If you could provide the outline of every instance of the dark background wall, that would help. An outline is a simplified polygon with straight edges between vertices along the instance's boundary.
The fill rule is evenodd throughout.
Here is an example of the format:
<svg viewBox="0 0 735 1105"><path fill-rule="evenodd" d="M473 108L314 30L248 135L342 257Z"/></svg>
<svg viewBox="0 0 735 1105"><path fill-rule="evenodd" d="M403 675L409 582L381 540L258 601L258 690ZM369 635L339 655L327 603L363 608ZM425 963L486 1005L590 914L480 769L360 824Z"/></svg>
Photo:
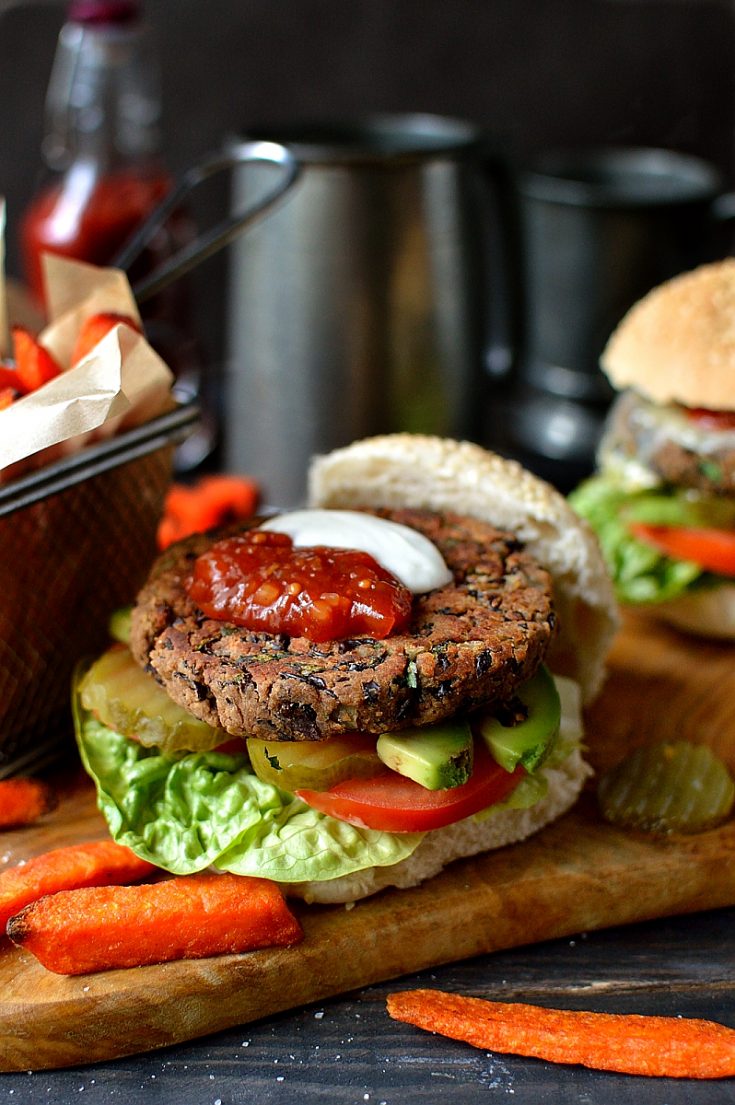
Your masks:
<svg viewBox="0 0 735 1105"><path fill-rule="evenodd" d="M219 144L226 133L265 123L405 110L457 114L481 123L511 160L522 161L545 147L597 143L665 146L713 160L731 185L735 174L735 11L731 0L147 0L146 8L157 35L163 72L165 150L172 169L179 170ZM43 98L64 7L56 1L0 0L0 190L7 196L9 211L9 269L18 270L12 224L39 178ZM224 258L195 275L209 357L216 362ZM213 191L202 197L200 217L208 218L226 202L223 194Z"/></svg>
<svg viewBox="0 0 735 1105"><path fill-rule="evenodd" d="M225 133L259 123L386 110L421 110L464 115L483 124L512 156L523 157L548 145L600 142L662 145L711 158L732 178L735 128L735 14L731 0L147 0L147 12L157 34L163 70L166 146L172 168L180 168L218 144ZM44 93L63 10L61 3L0 0L0 187L7 195L11 223L37 179ZM16 262L11 236L11 267Z"/></svg>

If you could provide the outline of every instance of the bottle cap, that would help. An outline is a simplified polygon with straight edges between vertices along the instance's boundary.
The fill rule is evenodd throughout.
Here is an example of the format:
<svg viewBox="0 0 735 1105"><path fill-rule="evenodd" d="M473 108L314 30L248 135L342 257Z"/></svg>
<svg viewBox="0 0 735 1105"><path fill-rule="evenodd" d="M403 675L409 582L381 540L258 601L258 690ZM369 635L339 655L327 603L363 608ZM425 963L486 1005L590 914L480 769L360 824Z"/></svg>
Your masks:
<svg viewBox="0 0 735 1105"><path fill-rule="evenodd" d="M126 23L138 18L141 13L141 5L140 0L71 0L68 11L68 18L73 22L85 24L117 24Z"/></svg>

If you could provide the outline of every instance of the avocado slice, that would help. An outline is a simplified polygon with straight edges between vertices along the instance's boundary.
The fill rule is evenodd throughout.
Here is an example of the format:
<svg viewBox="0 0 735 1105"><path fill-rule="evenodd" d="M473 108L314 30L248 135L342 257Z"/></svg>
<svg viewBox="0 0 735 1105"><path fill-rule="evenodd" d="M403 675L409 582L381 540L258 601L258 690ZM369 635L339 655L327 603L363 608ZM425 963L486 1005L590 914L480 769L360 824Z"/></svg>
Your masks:
<svg viewBox="0 0 735 1105"><path fill-rule="evenodd" d="M640 522L648 524L678 526L687 528L705 528L732 529L735 525L735 504L731 498L701 495L694 492L682 492L675 494L658 494L651 492L645 492L630 499L623 508L625 522Z"/></svg>
<svg viewBox="0 0 735 1105"><path fill-rule="evenodd" d="M520 762L530 774L543 762L559 731L561 710L559 695L552 674L543 665L532 678L517 690L512 706L517 705L520 719L509 716L515 712L511 709L506 710L503 717L487 714L479 720L478 729L496 762L506 770L512 773Z"/></svg>
<svg viewBox="0 0 735 1105"><path fill-rule="evenodd" d="M450 789L466 783L471 776L473 760L473 738L469 723L464 720L453 719L430 726L383 733L377 740L377 754L381 761L392 770L409 778L429 790Z"/></svg>

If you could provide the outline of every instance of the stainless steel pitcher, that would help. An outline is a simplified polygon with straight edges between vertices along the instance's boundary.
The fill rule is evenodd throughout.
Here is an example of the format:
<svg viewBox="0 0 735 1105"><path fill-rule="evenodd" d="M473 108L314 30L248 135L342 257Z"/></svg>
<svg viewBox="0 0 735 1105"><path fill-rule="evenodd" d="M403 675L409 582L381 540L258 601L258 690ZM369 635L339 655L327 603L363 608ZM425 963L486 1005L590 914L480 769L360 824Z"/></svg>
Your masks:
<svg viewBox="0 0 735 1105"><path fill-rule="evenodd" d="M303 499L309 457L372 433L403 430L463 436L476 434L486 344L484 256L487 245L487 163L479 130L465 121L425 115L374 117L360 123L281 130L261 135L288 146L300 165L300 177L278 208L237 241L230 258L224 444L226 467L256 474L270 500L287 506ZM244 165L234 173L233 211L253 201L270 182L268 171L259 165Z"/></svg>
<svg viewBox="0 0 735 1105"><path fill-rule="evenodd" d="M223 244L230 244L222 428L224 466L257 477L268 501L285 506L302 502L310 457L366 435L400 430L478 437L488 356L495 369L505 356L506 339L497 331L507 303L503 254L500 248L499 175L480 128L463 120L423 114L374 116L355 122L271 129L231 140L211 171L232 170L231 210L226 239L220 230L191 245L188 268ZM260 148L289 152L296 166L274 187L273 157L251 157ZM139 289L144 296L160 285Z"/></svg>

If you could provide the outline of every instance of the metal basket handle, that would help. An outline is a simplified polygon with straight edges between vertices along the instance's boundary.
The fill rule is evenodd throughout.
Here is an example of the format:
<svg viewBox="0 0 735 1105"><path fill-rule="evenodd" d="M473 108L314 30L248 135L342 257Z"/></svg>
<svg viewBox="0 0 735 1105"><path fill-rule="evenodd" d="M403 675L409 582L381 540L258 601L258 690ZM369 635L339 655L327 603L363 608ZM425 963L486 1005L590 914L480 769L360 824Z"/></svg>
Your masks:
<svg viewBox="0 0 735 1105"><path fill-rule="evenodd" d="M219 153L209 156L182 173L169 192L130 239L113 263L114 267L127 271L184 198L201 183L220 173L246 163L263 162L274 164L283 171L280 180L256 202L239 214L226 218L185 246L133 286L133 292L138 302L148 299L191 270L201 262L232 242L243 230L264 215L294 184L300 173L300 164L286 146L271 141L253 141L240 144L232 153Z"/></svg>

